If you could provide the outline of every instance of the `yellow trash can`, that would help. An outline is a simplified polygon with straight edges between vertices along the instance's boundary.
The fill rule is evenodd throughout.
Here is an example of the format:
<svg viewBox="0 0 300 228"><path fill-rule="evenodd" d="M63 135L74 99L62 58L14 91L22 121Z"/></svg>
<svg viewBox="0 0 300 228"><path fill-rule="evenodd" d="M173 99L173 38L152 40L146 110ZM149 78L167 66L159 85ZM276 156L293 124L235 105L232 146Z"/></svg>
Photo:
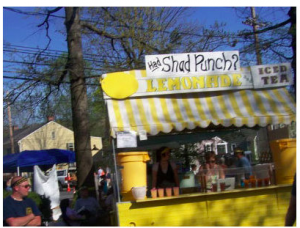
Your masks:
<svg viewBox="0 0 300 228"><path fill-rule="evenodd" d="M296 171L296 139L294 138L290 138L286 139L283 139L271 141L270 144L272 154L275 167L275 170L276 184L291 184L293 183L294 175Z"/></svg>
<svg viewBox="0 0 300 228"><path fill-rule="evenodd" d="M133 196L131 191L132 187L136 187L147 186L147 169L146 162L150 160L150 158L148 154L148 152L123 152L117 154L117 159L118 165L123 166L123 169L121 169L122 180L121 189L122 201L129 201L134 200Z"/></svg>

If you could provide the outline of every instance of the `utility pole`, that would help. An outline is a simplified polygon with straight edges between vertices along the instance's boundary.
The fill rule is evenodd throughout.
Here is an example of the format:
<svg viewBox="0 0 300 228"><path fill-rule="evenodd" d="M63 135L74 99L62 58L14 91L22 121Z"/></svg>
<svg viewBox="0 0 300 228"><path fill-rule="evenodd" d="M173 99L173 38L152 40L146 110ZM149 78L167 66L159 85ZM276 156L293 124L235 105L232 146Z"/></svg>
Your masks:
<svg viewBox="0 0 300 228"><path fill-rule="evenodd" d="M253 21L252 25L253 29L255 42L255 46L257 62L258 65L262 65L262 60L260 50L259 43L258 34L256 34L256 32L259 26L258 25L256 18L255 7L251 7L251 12Z"/></svg>
<svg viewBox="0 0 300 228"><path fill-rule="evenodd" d="M259 42L258 35L256 33L259 27L262 27L266 25L263 23L258 23L256 16L255 9L255 7L251 7L251 18L247 18L245 22L244 20L243 23L252 27L253 28L254 38L255 49L257 62L257 65L262 65L262 59L261 55Z"/></svg>
<svg viewBox="0 0 300 228"><path fill-rule="evenodd" d="M10 103L9 92L7 92L7 94L8 100L7 98L8 111L9 127L10 142L11 144L11 153L13 154L15 153L14 146L13 130L12 122L11 113Z"/></svg>

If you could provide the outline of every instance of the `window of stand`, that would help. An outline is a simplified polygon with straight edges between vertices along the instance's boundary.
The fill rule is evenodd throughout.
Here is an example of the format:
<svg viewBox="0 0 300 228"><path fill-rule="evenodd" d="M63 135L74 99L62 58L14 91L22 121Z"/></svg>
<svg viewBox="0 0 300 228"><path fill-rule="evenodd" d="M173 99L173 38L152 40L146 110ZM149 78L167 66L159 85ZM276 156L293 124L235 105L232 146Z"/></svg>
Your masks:
<svg viewBox="0 0 300 228"><path fill-rule="evenodd" d="M217 192L235 190L233 189L252 188L267 187L273 184L273 166L270 162L269 164L261 164L253 166L251 172L247 174L243 168L224 168L212 169L208 170L204 169L200 170L195 176L195 186L193 190L183 189L182 193L201 192Z"/></svg>

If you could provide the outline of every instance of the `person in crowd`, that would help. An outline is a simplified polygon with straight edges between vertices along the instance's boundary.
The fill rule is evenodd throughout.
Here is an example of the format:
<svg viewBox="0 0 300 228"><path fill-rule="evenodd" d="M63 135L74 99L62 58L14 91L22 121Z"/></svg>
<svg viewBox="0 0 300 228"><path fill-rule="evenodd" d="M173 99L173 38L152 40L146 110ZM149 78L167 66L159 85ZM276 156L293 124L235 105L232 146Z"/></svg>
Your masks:
<svg viewBox="0 0 300 228"><path fill-rule="evenodd" d="M110 167L107 166L106 169L106 179L108 188L112 187L111 186L111 171Z"/></svg>
<svg viewBox="0 0 300 228"><path fill-rule="evenodd" d="M197 166L196 164L191 164L191 171L195 174L193 175L197 175L198 171Z"/></svg>
<svg viewBox="0 0 300 228"><path fill-rule="evenodd" d="M99 185L101 181L102 180L101 176L105 175L105 173L101 166L99 166L97 173Z"/></svg>
<svg viewBox="0 0 300 228"><path fill-rule="evenodd" d="M13 178L12 176L11 178L6 181L6 191L12 191L11 182Z"/></svg>
<svg viewBox="0 0 300 228"><path fill-rule="evenodd" d="M3 200L3 221L5 226L41 226L41 213L38 208L34 201L27 197L29 193L30 186L27 178L19 176L15 176L11 181L12 194Z"/></svg>
<svg viewBox="0 0 300 228"><path fill-rule="evenodd" d="M201 166L200 171L199 171L201 175L198 176L205 176L205 180L207 191L212 191L212 184L216 184L217 183L217 179L223 179L225 178L224 169L219 165L217 163L216 155L214 151L207 151L205 155L205 160L206 162L204 166ZM200 180L200 182L204 182L202 181Z"/></svg>
<svg viewBox="0 0 300 228"><path fill-rule="evenodd" d="M68 199L62 199L60 203L60 207L62 214L62 216L61 214L63 220L67 226L80 226L82 221L86 218L84 217L86 216L78 214L77 212L70 207L70 200Z"/></svg>
<svg viewBox="0 0 300 228"><path fill-rule="evenodd" d="M170 148L166 147L161 147L161 148L157 150L156 156L157 158L157 162L153 165L152 170L152 188L162 188L178 186L179 188L179 179L177 170L176 165L175 163L170 161Z"/></svg>
<svg viewBox="0 0 300 228"><path fill-rule="evenodd" d="M102 179L100 184L101 186L102 191L104 196L107 195L108 187L106 175L101 176Z"/></svg>
<svg viewBox="0 0 300 228"><path fill-rule="evenodd" d="M244 151L240 148L235 148L234 151L235 156L237 157L236 166L237 167L243 168L245 173L245 179L249 179L252 174L252 169L251 164L248 159L243 155Z"/></svg>
<svg viewBox="0 0 300 228"><path fill-rule="evenodd" d="M84 225L94 225L98 220L101 214L101 208L96 198L92 197L89 196L89 191L87 187L85 186L84 186L79 189L80 198L77 199L75 205L75 210L77 211L81 210L80 214L86 216L86 220L84 221Z"/></svg>
<svg viewBox="0 0 300 228"><path fill-rule="evenodd" d="M288 209L286 214L285 221L285 226L293 226L296 220L296 173L294 176L294 179L292 187L291 195Z"/></svg>
<svg viewBox="0 0 300 228"><path fill-rule="evenodd" d="M105 207L105 210L108 211L108 212L113 210L113 206L115 201L114 199L113 188L110 188L107 193L107 196L104 203Z"/></svg>

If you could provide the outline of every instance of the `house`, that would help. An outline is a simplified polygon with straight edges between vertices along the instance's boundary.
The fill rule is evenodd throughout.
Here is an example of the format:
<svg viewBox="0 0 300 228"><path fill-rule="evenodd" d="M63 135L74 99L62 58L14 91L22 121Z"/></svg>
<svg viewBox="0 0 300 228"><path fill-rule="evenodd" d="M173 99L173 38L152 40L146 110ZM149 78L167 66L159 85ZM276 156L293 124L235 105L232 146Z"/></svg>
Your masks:
<svg viewBox="0 0 300 228"><path fill-rule="evenodd" d="M215 155L224 155L228 153L227 142L216 136L208 140L203 140L199 143L196 144L196 146L198 153L202 153L206 151L213 151L217 154Z"/></svg>
<svg viewBox="0 0 300 228"><path fill-rule="evenodd" d="M60 149L64 149L74 151L74 132L58 123L53 120L51 120L46 123L40 124L36 124L20 129L14 129L13 137L14 141L14 148L15 154L26 150L31 150L54 149L52 148ZM91 152L93 156L102 148L102 141L101 137L97 137L91 136ZM8 137L3 139L3 155L11 154L11 145L10 138Z"/></svg>

